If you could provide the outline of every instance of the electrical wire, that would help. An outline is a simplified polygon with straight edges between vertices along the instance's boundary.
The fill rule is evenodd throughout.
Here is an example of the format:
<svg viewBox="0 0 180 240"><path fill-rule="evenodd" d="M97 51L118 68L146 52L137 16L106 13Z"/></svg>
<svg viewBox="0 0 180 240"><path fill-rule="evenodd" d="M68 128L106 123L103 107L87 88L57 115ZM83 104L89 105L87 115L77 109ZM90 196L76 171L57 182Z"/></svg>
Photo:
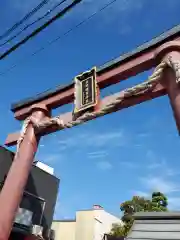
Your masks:
<svg viewBox="0 0 180 240"><path fill-rule="evenodd" d="M34 56L36 55L59 40L66 36L74 30L81 26L82 25L87 22L94 17L99 13L106 9L111 5L115 3L118 0L111 0L111 1L102 7L82 21L73 27L71 28L63 34L48 42L47 43L46 45L40 48L35 51L30 55L29 54L29 58ZM23 63L29 59L25 58L24 58L19 61L19 62L14 64L10 67L4 71L0 72L0 76L2 76L9 72L13 69L19 65L17 64Z"/></svg>
<svg viewBox="0 0 180 240"><path fill-rule="evenodd" d="M68 0L63 0L61 1L45 13L45 14L38 18L34 21L33 22L28 24L22 29L17 33L8 39L3 43L0 44L0 48L1 47L5 45L10 42L16 38L26 30L30 27L42 20L52 13L53 11L65 2Z"/></svg>
<svg viewBox="0 0 180 240"><path fill-rule="evenodd" d="M46 22L41 26L36 29L30 34L16 44L14 45L2 54L0 56L0 60L4 59L6 57L13 52L18 48L23 45L29 40L36 36L39 33L46 28L55 21L64 15L79 3L83 0L73 0L73 2L66 7L61 11L56 14L56 15Z"/></svg>
<svg viewBox="0 0 180 240"><path fill-rule="evenodd" d="M51 0L43 0L40 4L36 6L33 10L25 15L21 20L14 24L11 28L6 31L5 32L5 33L0 36L0 40L7 36L16 29L23 23L31 17L38 11L46 4Z"/></svg>

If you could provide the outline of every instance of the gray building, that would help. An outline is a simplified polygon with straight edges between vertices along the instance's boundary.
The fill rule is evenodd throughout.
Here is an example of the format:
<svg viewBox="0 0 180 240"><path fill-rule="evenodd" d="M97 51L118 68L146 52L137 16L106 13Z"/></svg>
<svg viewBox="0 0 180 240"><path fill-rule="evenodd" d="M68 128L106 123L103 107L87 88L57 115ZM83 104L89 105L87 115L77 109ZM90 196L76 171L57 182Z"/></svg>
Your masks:
<svg viewBox="0 0 180 240"><path fill-rule="evenodd" d="M133 240L131 239L138 240L180 240L180 212L141 212L134 215L135 219L135 220L133 225L126 239L127 240Z"/></svg>

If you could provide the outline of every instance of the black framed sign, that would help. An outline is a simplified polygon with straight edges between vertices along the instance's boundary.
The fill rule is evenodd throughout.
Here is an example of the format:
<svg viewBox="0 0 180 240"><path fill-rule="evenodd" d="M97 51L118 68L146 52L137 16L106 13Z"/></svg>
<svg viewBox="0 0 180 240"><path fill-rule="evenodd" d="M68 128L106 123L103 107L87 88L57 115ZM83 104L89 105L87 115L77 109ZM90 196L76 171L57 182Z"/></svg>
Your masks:
<svg viewBox="0 0 180 240"><path fill-rule="evenodd" d="M96 72L96 68L92 68L91 70L83 73L82 74L75 77L75 102L74 113L80 112L81 111L86 110L96 105L97 103L97 91Z"/></svg>

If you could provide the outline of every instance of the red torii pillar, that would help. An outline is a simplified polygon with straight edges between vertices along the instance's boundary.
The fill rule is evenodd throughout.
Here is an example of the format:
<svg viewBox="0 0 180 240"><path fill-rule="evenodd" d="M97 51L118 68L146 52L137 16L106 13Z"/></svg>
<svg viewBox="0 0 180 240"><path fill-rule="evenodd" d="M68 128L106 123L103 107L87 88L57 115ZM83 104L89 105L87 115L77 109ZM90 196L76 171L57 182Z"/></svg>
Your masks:
<svg viewBox="0 0 180 240"><path fill-rule="evenodd" d="M164 85L167 90L168 95L170 100L171 105L174 115L174 116L179 133L180 135L180 85L176 83L176 79L174 71L171 69L169 69L165 71L163 82ZM164 57L172 56L175 60L176 58L179 63L180 63L180 52L171 52Z"/></svg>
<svg viewBox="0 0 180 240"><path fill-rule="evenodd" d="M176 124L179 133L180 135L180 82L178 85L177 80L175 73L171 68L167 68L164 72L163 77L161 80L162 86L163 84L165 88L169 97L170 102L173 112ZM176 66L179 71L179 79L180 77L180 43L179 41L175 41L173 42L167 43L158 48L156 52L156 57L158 61L165 61L169 58L173 59L173 60L176 64Z"/></svg>
<svg viewBox="0 0 180 240"><path fill-rule="evenodd" d="M34 135L34 129L32 124L29 124L26 134L18 152L15 156L9 171L0 195L0 240L8 240L11 232L15 216L20 203L29 174L31 170L32 165L37 149L40 138ZM32 106L31 111L33 113L30 113L37 122L45 118L49 113L46 106L40 105L35 105L37 106Z"/></svg>
<svg viewBox="0 0 180 240"><path fill-rule="evenodd" d="M39 137L36 137L32 126L30 123L28 130L20 147L19 151L14 160L5 182L4 186L0 194L0 240L7 240L9 237L15 216L18 207L24 190L31 167L37 148L39 140ZM179 131L180 133L180 88L176 81L176 77L173 71L169 68L167 68L164 74L162 81L166 89L169 96L171 105L173 110L176 122ZM157 62L165 59L170 56L178 62L180 62L180 50L179 45L174 43L170 47L165 44L163 47L159 48L156 53L157 57ZM36 119L37 123L48 116L48 110L46 106L38 105L32 107L32 116Z"/></svg>

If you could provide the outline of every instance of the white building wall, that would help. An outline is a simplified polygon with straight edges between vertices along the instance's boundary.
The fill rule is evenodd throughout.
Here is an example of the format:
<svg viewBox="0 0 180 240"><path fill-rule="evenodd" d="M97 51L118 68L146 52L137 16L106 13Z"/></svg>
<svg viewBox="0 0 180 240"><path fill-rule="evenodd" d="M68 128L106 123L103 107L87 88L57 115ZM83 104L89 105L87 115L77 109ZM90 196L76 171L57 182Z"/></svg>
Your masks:
<svg viewBox="0 0 180 240"><path fill-rule="evenodd" d="M102 240L105 233L109 233L111 230L113 224L122 224L122 221L118 218L105 211L103 210L105 209L91 209L93 210L85 211L78 211L76 214L76 221L54 221L51 228L55 230L55 240Z"/></svg>
<svg viewBox="0 0 180 240"><path fill-rule="evenodd" d="M93 211L91 210L87 211L80 211L76 213L76 232L75 239L78 240L93 240L94 225L93 216ZM64 240L66 240L65 238Z"/></svg>
<svg viewBox="0 0 180 240"><path fill-rule="evenodd" d="M55 240L76 240L75 236L76 232L76 222L74 221L75 222L67 221L68 222L64 221L60 222L58 221L54 221L52 224L52 228L55 232Z"/></svg>
<svg viewBox="0 0 180 240"><path fill-rule="evenodd" d="M118 218L110 214L102 209L98 210L94 210L94 239L92 240L102 240L103 237L105 233L109 233L111 230L113 224L122 224L122 221Z"/></svg>
<svg viewBox="0 0 180 240"><path fill-rule="evenodd" d="M36 166L46 172L52 175L54 175L54 169L51 167L39 161L35 163Z"/></svg>

